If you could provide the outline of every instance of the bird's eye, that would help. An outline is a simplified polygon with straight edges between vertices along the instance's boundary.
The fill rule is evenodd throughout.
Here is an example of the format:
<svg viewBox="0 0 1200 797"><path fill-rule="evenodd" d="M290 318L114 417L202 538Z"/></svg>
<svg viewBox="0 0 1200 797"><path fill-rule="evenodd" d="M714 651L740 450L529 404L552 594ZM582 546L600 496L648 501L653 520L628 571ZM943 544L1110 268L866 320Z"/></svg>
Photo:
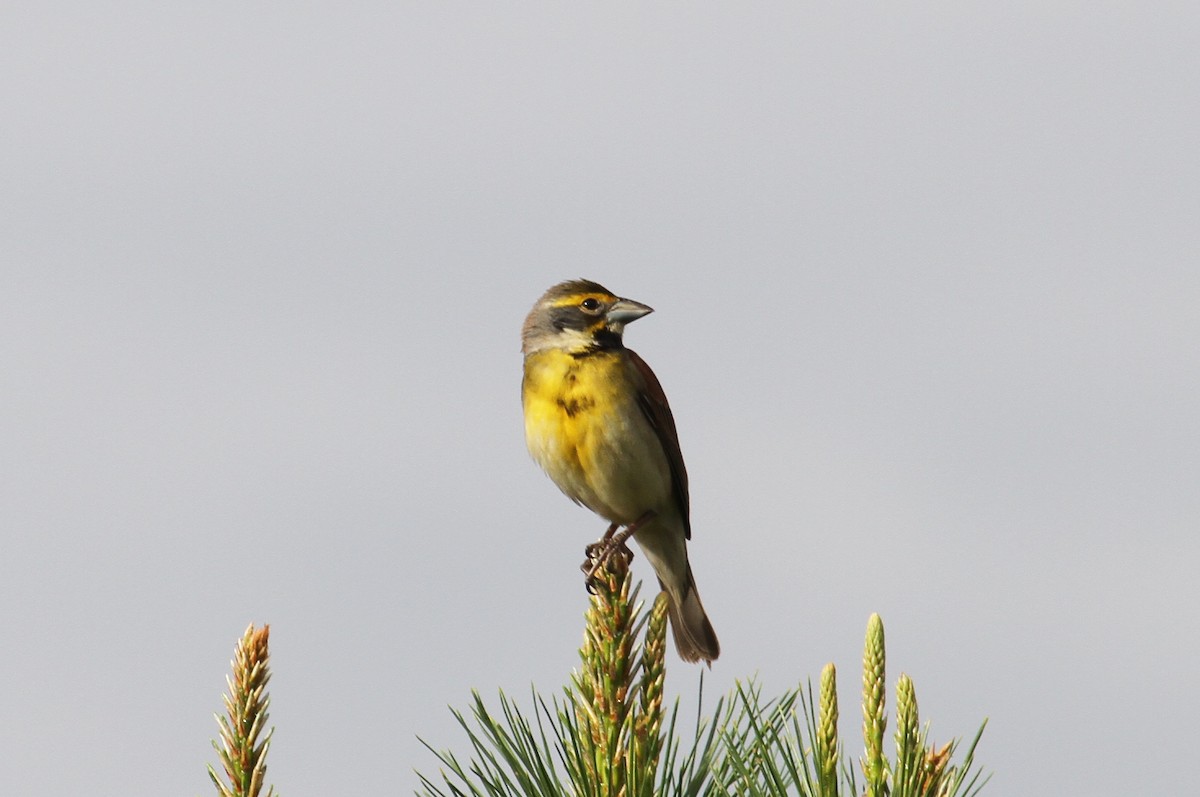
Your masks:
<svg viewBox="0 0 1200 797"><path fill-rule="evenodd" d="M594 298L590 297L585 299L580 303L580 307L586 311L591 312L597 311L600 307L600 302Z"/></svg>

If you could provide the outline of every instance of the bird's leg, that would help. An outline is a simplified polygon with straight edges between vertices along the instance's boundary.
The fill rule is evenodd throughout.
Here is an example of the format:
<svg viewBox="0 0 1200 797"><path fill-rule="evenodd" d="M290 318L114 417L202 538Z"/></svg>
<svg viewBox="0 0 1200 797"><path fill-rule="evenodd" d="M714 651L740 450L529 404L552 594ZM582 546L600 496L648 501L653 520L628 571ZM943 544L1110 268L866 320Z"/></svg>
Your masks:
<svg viewBox="0 0 1200 797"><path fill-rule="evenodd" d="M626 545L626 541L635 534L637 530L656 516L656 512L649 510L617 534L618 524L612 524L600 542L587 547L588 559L581 568L585 573L586 577L585 581L589 592L594 592L593 587L596 580L596 574L612 555L619 550L626 556L628 560L632 560L633 554Z"/></svg>
<svg viewBox="0 0 1200 797"><path fill-rule="evenodd" d="M585 554L587 559L580 569L585 573L589 572L592 563L603 549L620 526L618 523L612 523L608 528L600 540L585 547Z"/></svg>

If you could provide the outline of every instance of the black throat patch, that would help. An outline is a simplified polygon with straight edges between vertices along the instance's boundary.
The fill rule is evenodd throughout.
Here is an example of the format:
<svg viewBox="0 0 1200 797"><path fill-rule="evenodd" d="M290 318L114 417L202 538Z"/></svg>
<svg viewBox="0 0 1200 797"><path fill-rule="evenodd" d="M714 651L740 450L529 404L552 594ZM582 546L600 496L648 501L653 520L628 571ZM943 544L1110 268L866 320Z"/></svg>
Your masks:
<svg viewBox="0 0 1200 797"><path fill-rule="evenodd" d="M593 333L591 345L582 351L572 352L572 356L577 359L608 352L624 349L622 336L604 326Z"/></svg>

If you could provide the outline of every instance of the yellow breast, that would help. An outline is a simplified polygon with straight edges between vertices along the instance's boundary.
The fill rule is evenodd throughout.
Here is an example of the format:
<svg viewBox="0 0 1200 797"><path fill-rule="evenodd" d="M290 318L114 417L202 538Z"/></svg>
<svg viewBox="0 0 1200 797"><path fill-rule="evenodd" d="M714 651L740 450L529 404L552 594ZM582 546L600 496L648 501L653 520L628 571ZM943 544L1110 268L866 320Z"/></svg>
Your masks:
<svg viewBox="0 0 1200 797"><path fill-rule="evenodd" d="M661 444L637 403L637 387L620 352L605 352L577 358L559 350L546 350L526 357L523 390L526 442L533 457L565 494L611 521L630 524L648 510L658 510L671 499L671 475Z"/></svg>

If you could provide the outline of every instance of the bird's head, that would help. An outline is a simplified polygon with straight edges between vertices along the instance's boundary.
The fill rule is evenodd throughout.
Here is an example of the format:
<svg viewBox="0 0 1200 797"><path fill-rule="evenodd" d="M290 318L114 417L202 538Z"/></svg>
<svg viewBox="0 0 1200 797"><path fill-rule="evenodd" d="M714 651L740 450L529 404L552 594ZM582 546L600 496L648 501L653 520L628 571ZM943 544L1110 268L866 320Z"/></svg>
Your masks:
<svg viewBox="0 0 1200 797"><path fill-rule="evenodd" d="M616 296L601 285L587 280L572 280L555 285L541 297L527 316L522 331L522 351L526 355L546 349L555 348L578 354L607 349L618 349L622 347L622 335L625 325L652 312L652 308L642 303Z"/></svg>

